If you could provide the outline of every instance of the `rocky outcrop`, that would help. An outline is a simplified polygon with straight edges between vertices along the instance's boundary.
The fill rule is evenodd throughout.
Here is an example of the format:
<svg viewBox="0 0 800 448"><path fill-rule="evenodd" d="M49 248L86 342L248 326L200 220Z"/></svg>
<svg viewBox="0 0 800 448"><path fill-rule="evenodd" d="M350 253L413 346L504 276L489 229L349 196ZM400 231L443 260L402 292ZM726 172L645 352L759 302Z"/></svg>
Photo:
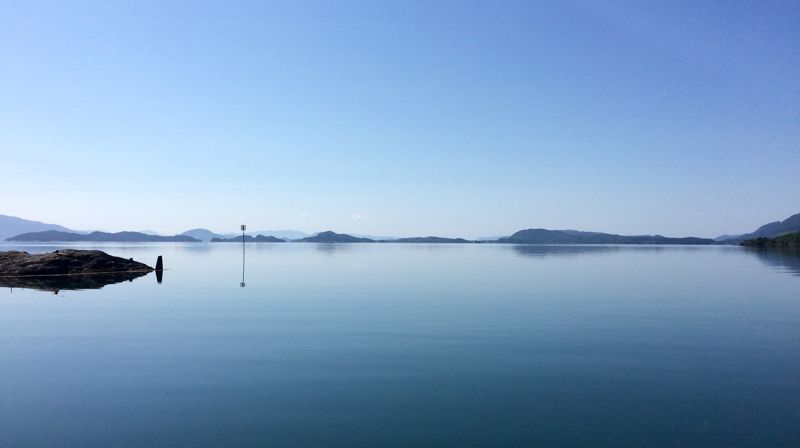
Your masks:
<svg viewBox="0 0 800 448"><path fill-rule="evenodd" d="M19 251L0 252L0 276L31 276L110 273L129 272L150 272L154 269L147 265L133 260L113 256L101 251L93 250L84 250L62 249L51 253L43 254L31 254Z"/></svg>

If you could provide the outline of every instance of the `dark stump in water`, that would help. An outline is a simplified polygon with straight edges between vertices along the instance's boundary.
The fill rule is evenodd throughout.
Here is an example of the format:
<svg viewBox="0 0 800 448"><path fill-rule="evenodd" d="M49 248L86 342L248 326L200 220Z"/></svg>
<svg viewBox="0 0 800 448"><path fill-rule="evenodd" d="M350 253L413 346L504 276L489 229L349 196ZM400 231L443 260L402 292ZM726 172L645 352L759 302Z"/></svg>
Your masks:
<svg viewBox="0 0 800 448"><path fill-rule="evenodd" d="M133 260L112 256L104 252L95 250L84 250L62 249L51 253L43 254L32 254L18 251L0 252L0 277L35 276L87 274L101 274L131 272L147 273L154 270L150 266Z"/></svg>

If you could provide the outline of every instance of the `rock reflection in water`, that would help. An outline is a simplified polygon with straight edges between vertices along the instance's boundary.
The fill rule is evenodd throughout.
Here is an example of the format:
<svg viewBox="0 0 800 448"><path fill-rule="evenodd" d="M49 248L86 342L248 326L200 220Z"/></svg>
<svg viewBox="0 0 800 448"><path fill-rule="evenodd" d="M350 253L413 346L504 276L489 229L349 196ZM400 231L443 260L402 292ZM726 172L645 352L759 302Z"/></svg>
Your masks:
<svg viewBox="0 0 800 448"><path fill-rule="evenodd" d="M130 281L149 274L145 272L124 272L118 273L74 275L33 276L17 277L0 277L0 287L33 289L53 292L57 294L61 290L76 290L99 289L107 285Z"/></svg>

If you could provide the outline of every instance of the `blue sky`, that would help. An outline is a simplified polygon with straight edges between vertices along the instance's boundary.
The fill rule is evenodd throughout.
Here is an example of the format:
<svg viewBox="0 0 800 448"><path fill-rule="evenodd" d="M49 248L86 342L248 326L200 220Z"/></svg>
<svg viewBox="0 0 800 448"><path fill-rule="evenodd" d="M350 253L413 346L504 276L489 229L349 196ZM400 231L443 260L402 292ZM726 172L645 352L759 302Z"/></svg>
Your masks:
<svg viewBox="0 0 800 448"><path fill-rule="evenodd" d="M640 2L636 1L450 2L25 2L3 1L0 12L0 213L57 223L74 228L144 229L175 233L195 226L234 232L243 221L253 228L405 235L481 236L506 234L528 227L707 236L744 231L800 211L800 2Z"/></svg>

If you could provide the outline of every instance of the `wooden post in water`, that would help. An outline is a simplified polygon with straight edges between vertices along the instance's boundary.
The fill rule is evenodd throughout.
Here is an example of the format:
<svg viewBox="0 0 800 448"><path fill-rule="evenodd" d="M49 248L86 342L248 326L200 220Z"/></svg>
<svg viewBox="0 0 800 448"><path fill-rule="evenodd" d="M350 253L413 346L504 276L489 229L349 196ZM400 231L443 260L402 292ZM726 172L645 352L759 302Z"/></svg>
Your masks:
<svg viewBox="0 0 800 448"><path fill-rule="evenodd" d="M163 259L161 255L159 255L157 259L155 270L156 274L157 284L161 284L163 280Z"/></svg>

